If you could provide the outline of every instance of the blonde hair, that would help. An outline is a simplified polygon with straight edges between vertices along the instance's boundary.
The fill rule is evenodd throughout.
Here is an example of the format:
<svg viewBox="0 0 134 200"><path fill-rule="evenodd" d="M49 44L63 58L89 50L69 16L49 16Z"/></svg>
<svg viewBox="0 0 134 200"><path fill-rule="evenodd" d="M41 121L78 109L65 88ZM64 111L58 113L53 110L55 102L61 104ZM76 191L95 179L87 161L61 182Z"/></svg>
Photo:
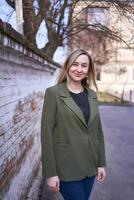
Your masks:
<svg viewBox="0 0 134 200"><path fill-rule="evenodd" d="M96 82L96 77L94 64L91 57L88 53L88 52L82 49L78 49L73 51L72 51L67 58L62 68L58 78L57 84L64 83L62 82L67 82L67 80L68 72L70 68L77 58L78 57L81 55L87 55L87 56L89 59L89 68L87 76L82 80L82 83L83 87L90 87L91 85L96 86L94 87L98 90Z"/></svg>

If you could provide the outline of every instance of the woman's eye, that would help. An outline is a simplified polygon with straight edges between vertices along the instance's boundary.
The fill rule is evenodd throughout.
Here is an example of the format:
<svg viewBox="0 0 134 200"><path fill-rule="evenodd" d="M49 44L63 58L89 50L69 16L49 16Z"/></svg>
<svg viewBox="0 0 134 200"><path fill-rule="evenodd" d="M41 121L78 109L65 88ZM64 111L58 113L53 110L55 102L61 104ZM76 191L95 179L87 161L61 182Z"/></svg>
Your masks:
<svg viewBox="0 0 134 200"><path fill-rule="evenodd" d="M74 66L78 66L78 63L73 63Z"/></svg>
<svg viewBox="0 0 134 200"><path fill-rule="evenodd" d="M71 65L78 67L76 66L81 66L83 68L89 67L85 64L74 63Z"/></svg>
<svg viewBox="0 0 134 200"><path fill-rule="evenodd" d="M88 66L86 65L82 65L83 68L86 68Z"/></svg>

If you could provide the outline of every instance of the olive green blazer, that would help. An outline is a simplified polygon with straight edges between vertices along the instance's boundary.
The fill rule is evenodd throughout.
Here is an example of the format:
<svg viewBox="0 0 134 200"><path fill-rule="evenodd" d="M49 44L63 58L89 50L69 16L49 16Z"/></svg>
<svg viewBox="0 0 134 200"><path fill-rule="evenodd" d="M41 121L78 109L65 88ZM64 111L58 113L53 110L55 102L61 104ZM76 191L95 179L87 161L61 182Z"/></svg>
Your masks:
<svg viewBox="0 0 134 200"><path fill-rule="evenodd" d="M66 83L62 83L48 88L45 93L42 113L41 126L41 146L42 164L42 168L43 176L46 178L58 175L59 179L66 181L79 180L87 176L92 176L96 174L97 168L105 166L105 153L104 138L102 130L99 112L97 98L96 94L92 89L87 89L88 93L88 97L90 108L90 117L87 125L82 112L73 99L70 94L67 88Z"/></svg>

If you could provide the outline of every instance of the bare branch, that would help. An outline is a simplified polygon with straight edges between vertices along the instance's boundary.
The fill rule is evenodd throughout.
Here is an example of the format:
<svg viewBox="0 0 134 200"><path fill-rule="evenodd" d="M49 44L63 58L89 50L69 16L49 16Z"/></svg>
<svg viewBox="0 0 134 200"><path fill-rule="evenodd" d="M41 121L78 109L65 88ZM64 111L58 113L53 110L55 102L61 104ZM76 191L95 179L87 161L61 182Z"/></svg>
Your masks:
<svg viewBox="0 0 134 200"><path fill-rule="evenodd" d="M11 1L13 0L6 0L7 3L14 9L15 9L15 0Z"/></svg>

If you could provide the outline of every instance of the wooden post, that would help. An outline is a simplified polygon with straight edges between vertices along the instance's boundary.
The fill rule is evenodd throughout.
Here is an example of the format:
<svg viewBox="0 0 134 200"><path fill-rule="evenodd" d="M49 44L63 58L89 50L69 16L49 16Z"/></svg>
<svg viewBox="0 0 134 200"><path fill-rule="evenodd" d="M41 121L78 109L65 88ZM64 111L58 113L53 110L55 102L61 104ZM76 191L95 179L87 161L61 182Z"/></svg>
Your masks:
<svg viewBox="0 0 134 200"><path fill-rule="evenodd" d="M23 18L23 9L22 0L15 0L15 4L16 14L16 21L17 31L22 34L23 34L23 21L24 23Z"/></svg>
<svg viewBox="0 0 134 200"><path fill-rule="evenodd" d="M131 104L132 100L132 90L130 90L129 97L129 101Z"/></svg>

